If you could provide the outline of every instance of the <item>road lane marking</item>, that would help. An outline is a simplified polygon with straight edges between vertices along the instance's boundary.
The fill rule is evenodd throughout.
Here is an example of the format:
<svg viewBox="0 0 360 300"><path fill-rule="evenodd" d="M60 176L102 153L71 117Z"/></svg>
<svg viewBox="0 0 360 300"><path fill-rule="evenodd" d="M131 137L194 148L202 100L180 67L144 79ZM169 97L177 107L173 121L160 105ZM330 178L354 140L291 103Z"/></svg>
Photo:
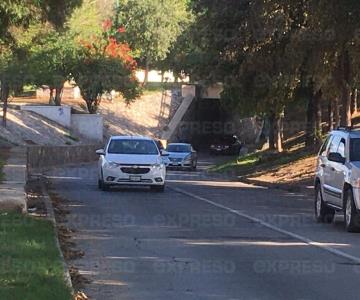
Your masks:
<svg viewBox="0 0 360 300"><path fill-rule="evenodd" d="M302 241L308 245L316 247L342 258L345 258L354 262L357 264L360 264L360 257L358 257L351 255L322 243L314 241L308 238L273 225L260 219L238 211L231 208L215 202L187 191L181 188L173 187L168 187L177 192L188 196L222 209L228 211L241 217L259 224L267 228L298 240Z"/></svg>

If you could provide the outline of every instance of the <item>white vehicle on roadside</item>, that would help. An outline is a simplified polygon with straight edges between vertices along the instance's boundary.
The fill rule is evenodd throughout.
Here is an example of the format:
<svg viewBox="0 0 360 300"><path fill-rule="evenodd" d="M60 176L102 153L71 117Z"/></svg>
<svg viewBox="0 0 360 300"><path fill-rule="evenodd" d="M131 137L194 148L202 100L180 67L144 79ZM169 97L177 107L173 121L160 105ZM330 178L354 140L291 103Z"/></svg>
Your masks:
<svg viewBox="0 0 360 300"><path fill-rule="evenodd" d="M334 219L336 212L342 212L344 216L346 230L350 232L360 232L360 131L347 127L341 127L330 133L320 149L317 160L317 165L315 179L315 217L318 222L322 222L331 223Z"/></svg>
<svg viewBox="0 0 360 300"><path fill-rule="evenodd" d="M98 184L99 188L105 191L111 186L122 185L133 185L150 186L152 190L160 191L164 191L165 185L166 169L162 157L167 155L166 151L159 150L154 140L150 138L137 136L112 136L104 149L95 151L99 155L98 172Z"/></svg>

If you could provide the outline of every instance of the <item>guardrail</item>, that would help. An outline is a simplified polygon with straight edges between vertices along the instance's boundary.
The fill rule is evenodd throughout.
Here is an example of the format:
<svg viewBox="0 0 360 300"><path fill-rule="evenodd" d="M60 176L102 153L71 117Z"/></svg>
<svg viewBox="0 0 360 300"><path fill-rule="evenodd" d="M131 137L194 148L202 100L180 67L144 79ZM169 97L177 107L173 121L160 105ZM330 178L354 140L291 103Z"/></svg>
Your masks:
<svg viewBox="0 0 360 300"><path fill-rule="evenodd" d="M28 173L30 173L34 170L44 169L52 167L61 166L69 164L85 163L90 162L96 161L98 159L98 155L94 152L98 149L102 149L103 145L76 145L72 146L31 146L27 147L27 165Z"/></svg>

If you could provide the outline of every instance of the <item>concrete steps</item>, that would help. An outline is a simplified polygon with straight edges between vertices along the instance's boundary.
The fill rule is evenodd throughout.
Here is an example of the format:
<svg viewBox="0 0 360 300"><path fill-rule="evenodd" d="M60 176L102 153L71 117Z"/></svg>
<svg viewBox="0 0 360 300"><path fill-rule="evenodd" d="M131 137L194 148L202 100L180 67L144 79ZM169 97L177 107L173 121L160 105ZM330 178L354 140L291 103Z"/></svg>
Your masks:
<svg viewBox="0 0 360 300"><path fill-rule="evenodd" d="M163 140L167 140L167 141L171 140L182 120L189 108L192 103L196 97L196 87L191 85L187 85L182 87L182 92L183 100L180 106L177 110L166 129L164 131L161 138Z"/></svg>

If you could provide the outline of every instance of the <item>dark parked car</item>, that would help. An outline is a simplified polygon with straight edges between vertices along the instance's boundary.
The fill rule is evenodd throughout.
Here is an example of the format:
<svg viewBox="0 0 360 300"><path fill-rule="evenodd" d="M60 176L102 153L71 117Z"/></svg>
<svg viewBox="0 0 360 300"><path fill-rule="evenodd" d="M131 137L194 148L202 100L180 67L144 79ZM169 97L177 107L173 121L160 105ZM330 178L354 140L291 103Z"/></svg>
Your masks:
<svg viewBox="0 0 360 300"><path fill-rule="evenodd" d="M238 155L242 146L242 145L239 139L234 135L225 135L223 136L218 136L214 138L214 142L210 145L210 153L212 154L219 155L217 154L224 155Z"/></svg>

